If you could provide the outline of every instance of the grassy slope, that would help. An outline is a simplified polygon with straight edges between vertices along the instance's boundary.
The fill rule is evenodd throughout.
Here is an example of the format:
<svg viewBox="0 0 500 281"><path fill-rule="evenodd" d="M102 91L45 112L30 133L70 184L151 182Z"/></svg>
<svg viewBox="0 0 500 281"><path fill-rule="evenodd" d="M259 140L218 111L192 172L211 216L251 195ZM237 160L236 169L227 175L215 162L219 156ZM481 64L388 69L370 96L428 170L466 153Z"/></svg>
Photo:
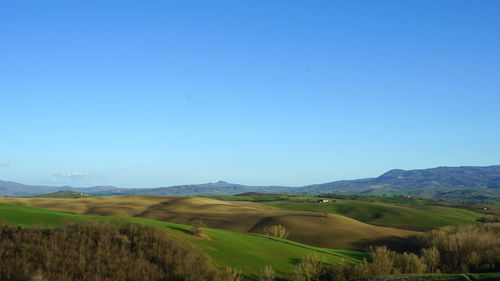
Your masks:
<svg viewBox="0 0 500 281"><path fill-rule="evenodd" d="M265 202L264 204L276 207L290 210L324 212L343 215L366 223L384 226L398 227L406 229L425 230L434 227L449 225L458 225L471 223L475 223L476 219L484 215L467 210L436 206L398 206L393 204L372 202L366 202L351 200L336 200L336 202L322 204L303 202Z"/></svg>
<svg viewBox="0 0 500 281"><path fill-rule="evenodd" d="M199 247L210 256L214 264L221 268L228 266L238 267L247 277L259 274L263 267L270 264L274 267L279 276L283 276L286 272L290 272L301 258L310 254L315 254L330 262L339 262L341 258L334 256L324 255L312 250L318 250L345 257L347 262L353 259L363 259L367 254L358 252L320 248L313 247L295 242L286 240L287 244L272 241L249 235L233 232L207 228L203 230L212 240L200 239L188 234L189 226L140 218L125 218L132 221L155 225L165 229L169 234L186 240ZM89 216L72 214L22 206L0 204L0 220L4 220L13 224L26 225L33 225L56 226L68 220L93 219L104 220L118 217ZM455 274L441 274L437 275L413 275L414 279L397 277L396 280L464 280L463 275ZM500 273L486 273L484 274L469 274L468 277L472 280L500 280Z"/></svg>
<svg viewBox="0 0 500 281"><path fill-rule="evenodd" d="M367 241L393 236L404 237L414 234L414 232L393 228L375 226L358 221L345 216L333 214L326 216L317 212L309 212L291 211L253 202L220 201L209 198L189 197L133 196L114 196L110 197L80 198L71 199L51 198L0 198L0 203L14 204L65 212L88 215L135 217L185 224L189 224L192 220L201 220L208 227L245 233L250 232L259 232L265 225L279 224L284 225L290 232L289 239L306 244L325 248L359 250L364 248Z"/></svg>
<svg viewBox="0 0 500 281"><path fill-rule="evenodd" d="M132 221L155 225L164 229L170 234L186 240L199 247L211 257L213 263L220 268L230 266L238 268L248 276L259 274L265 265L272 265L278 275L282 276L288 272L292 271L296 263L305 256L315 254L332 263L340 262L344 256L347 262L365 257L363 253L348 251L316 248L294 242L286 244L262 238L240 233L222 230L206 228L204 231L211 239L201 239L189 234L190 226L140 218L121 218ZM68 220L93 219L103 220L118 217L89 216L72 214L28 207L4 204L0 204L0 219L13 224L26 225L56 226ZM319 250L336 255L329 255L314 250Z"/></svg>
<svg viewBox="0 0 500 281"><path fill-rule="evenodd" d="M322 204L314 203L320 197L302 196L294 197L284 196L218 196L214 198L221 200L254 201L264 201L260 203L279 208L296 211L301 211L324 212L346 216L368 224L423 231L436 227L448 225L460 225L472 223L476 223L476 219L485 215L478 212L482 208L476 207L474 211L443 204L438 205L435 201L423 200L407 200L397 197L384 197L352 196L347 199L337 199L333 202Z"/></svg>

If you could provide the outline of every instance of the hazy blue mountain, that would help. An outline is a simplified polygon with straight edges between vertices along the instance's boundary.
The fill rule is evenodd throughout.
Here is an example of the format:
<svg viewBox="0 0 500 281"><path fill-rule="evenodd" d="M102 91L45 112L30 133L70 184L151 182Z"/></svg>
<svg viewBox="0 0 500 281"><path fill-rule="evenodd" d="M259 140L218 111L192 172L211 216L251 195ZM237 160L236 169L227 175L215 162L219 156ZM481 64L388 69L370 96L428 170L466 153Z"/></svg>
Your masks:
<svg viewBox="0 0 500 281"><path fill-rule="evenodd" d="M500 202L500 165L495 166L477 167L468 166L460 167L442 167L427 169L405 170L396 169L387 172L378 177L365 179L337 181L300 187L270 186L250 186L219 181L215 183L196 184L154 188L118 188L110 186L99 186L84 188L65 186L58 187L52 186L26 185L12 182L0 181L0 196L31 196L71 189L78 192L83 192L101 196L118 195L231 195L249 192L272 193L297 193L308 194L331 193L362 194L389 195L407 194L421 197L451 200L469 200L495 202Z"/></svg>
<svg viewBox="0 0 500 281"><path fill-rule="evenodd" d="M80 192L91 193L115 189L115 187L109 186L82 187L60 186L54 186L32 185L26 185L24 184L0 180L0 196L21 197L31 196L43 194L56 192L71 189Z"/></svg>
<svg viewBox="0 0 500 281"><path fill-rule="evenodd" d="M239 184L229 183L223 181L219 181L215 183L183 185L155 188L136 188L132 189L126 188L116 189L95 193L97 195L176 195L231 195L248 192L259 192L266 193L273 192L277 193L286 192L290 192L293 188L289 187L273 186L248 186Z"/></svg>
<svg viewBox="0 0 500 281"><path fill-rule="evenodd" d="M390 195L405 194L421 197L456 201L469 200L491 202L500 202L500 164L495 166L477 167L470 166L458 167L442 167L427 169L405 170L395 169L387 172L378 177L357 180L337 181L328 183L305 186L296 190L296 192L303 193L335 193L358 194Z"/></svg>
<svg viewBox="0 0 500 281"><path fill-rule="evenodd" d="M468 166L460 167L442 167L426 169L405 170L395 169L387 172L378 177L358 180L338 181L328 183L306 186L299 189L304 192L313 190L318 191L347 191L358 192L365 191L369 189L395 189L399 190L426 189L500 189L500 164L495 166L479 167Z"/></svg>

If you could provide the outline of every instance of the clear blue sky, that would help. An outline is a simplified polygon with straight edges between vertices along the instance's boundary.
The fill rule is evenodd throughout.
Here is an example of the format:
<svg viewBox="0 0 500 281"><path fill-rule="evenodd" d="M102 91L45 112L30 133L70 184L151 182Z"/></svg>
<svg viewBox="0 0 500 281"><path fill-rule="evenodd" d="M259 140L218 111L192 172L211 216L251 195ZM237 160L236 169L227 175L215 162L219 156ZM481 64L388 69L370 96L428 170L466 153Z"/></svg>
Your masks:
<svg viewBox="0 0 500 281"><path fill-rule="evenodd" d="M222 180L253 185L302 185L337 180L376 176L392 168L408 169L441 166L500 164L500 1L494 1L188 1L91 1L16 1L0 3L0 179L27 183L84 186L107 184L126 187L152 187Z"/></svg>

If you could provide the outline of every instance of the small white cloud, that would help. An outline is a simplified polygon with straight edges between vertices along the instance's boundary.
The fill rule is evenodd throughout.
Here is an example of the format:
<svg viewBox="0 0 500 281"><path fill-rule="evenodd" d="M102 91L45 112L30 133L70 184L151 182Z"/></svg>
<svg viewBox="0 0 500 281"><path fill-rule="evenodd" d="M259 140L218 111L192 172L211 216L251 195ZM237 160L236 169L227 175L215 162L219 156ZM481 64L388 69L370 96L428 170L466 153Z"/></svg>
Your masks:
<svg viewBox="0 0 500 281"><path fill-rule="evenodd" d="M9 167L12 165L4 163L0 163L0 168L3 167Z"/></svg>
<svg viewBox="0 0 500 281"><path fill-rule="evenodd" d="M80 176L87 176L91 174L87 172L70 172L64 173L66 172L61 172L57 174L56 175L56 176L63 177Z"/></svg>
<svg viewBox="0 0 500 281"><path fill-rule="evenodd" d="M54 175L56 177L62 179L68 179L72 181L90 181L94 179L94 177L91 173L85 172L76 171L72 172L60 172Z"/></svg>

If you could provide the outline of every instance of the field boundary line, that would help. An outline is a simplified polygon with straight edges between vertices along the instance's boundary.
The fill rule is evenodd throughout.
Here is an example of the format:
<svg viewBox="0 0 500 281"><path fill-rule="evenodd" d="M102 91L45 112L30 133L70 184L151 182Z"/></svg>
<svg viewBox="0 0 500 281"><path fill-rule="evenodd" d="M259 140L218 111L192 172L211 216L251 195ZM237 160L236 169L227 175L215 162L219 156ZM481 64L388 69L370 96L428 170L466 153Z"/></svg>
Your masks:
<svg viewBox="0 0 500 281"><path fill-rule="evenodd" d="M359 260L354 258L348 257L343 256L338 254L328 252L300 245L295 244L288 242L280 240L270 237L254 233L246 233L253 236L258 237L269 240L282 243L285 244L301 248L306 249L317 252L329 255L334 256L345 259L357 262L357 263L362 262Z"/></svg>

